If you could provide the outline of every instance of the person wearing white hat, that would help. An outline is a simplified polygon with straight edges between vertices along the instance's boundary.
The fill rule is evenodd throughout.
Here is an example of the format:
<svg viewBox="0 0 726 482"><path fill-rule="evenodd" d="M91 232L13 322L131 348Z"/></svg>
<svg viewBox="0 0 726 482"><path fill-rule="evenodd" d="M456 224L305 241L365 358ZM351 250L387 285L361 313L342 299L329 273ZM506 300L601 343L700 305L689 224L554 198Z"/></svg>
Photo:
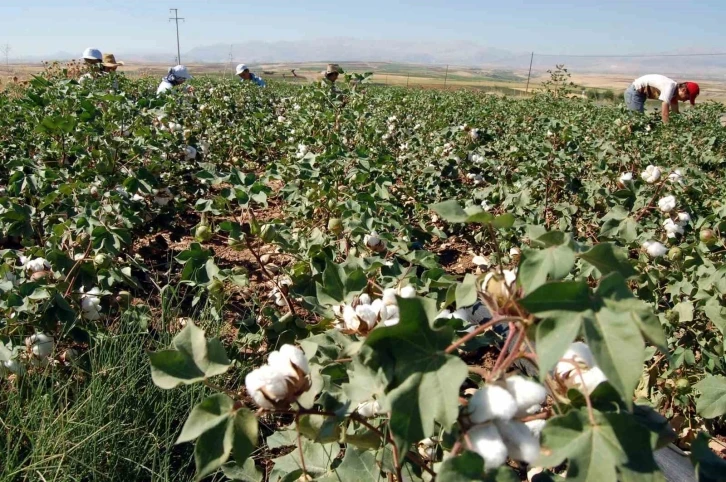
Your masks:
<svg viewBox="0 0 726 482"><path fill-rule="evenodd" d="M83 53L82 57L85 63L90 65L101 64L103 60L103 56L100 50L92 48L86 48Z"/></svg>
<svg viewBox="0 0 726 482"><path fill-rule="evenodd" d="M244 64L239 64L236 68L236 73L240 78L242 83L246 80L252 81L256 84L261 87L266 87L266 84L263 79L262 79L253 73L250 72L248 67Z"/></svg>
<svg viewBox="0 0 726 482"><path fill-rule="evenodd" d="M157 90L157 94L165 93L173 89L173 87L183 84L185 81L193 78L190 74L186 66L178 65L177 66L170 68L166 76L162 80Z"/></svg>

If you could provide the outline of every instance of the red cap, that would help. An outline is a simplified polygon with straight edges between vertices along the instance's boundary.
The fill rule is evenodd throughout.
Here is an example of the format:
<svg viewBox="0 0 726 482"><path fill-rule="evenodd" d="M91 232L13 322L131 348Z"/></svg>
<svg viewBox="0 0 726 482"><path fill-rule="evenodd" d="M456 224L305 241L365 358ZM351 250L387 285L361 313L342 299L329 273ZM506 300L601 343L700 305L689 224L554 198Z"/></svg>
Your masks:
<svg viewBox="0 0 726 482"><path fill-rule="evenodd" d="M687 91L688 91L691 105L692 104L694 106L696 97L699 95L700 91L699 85L697 83L693 82L686 82Z"/></svg>

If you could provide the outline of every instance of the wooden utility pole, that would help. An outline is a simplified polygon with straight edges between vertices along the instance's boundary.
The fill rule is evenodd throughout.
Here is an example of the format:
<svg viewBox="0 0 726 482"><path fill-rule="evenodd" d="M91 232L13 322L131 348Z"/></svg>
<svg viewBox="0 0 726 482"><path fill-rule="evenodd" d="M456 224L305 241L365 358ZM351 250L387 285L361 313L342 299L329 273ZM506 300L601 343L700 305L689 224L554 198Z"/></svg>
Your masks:
<svg viewBox="0 0 726 482"><path fill-rule="evenodd" d="M525 93L528 93L528 88L530 81L532 65L534 52L532 52L530 61L529 70L526 88Z"/></svg>
<svg viewBox="0 0 726 482"><path fill-rule="evenodd" d="M174 8L170 8L170 12L174 11L174 17L168 19L170 21L174 20L176 24L177 51L177 60L178 64L181 64L180 50L179 31L178 24L179 20L185 21L184 20L186 19L178 17L178 9Z"/></svg>
<svg viewBox="0 0 726 482"><path fill-rule="evenodd" d="M446 89L447 85L448 74L448 70L449 66L447 64L446 69L445 78L444 89Z"/></svg>

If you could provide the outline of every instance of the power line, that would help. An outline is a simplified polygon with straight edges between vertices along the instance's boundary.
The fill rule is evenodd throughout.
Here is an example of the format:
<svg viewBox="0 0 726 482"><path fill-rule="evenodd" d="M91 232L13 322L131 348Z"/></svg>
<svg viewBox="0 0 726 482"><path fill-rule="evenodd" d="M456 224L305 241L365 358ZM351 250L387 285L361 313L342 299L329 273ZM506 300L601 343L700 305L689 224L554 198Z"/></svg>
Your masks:
<svg viewBox="0 0 726 482"><path fill-rule="evenodd" d="M582 58L647 58L670 57L681 57L726 56L726 52L721 53L705 53L683 54L646 54L624 55L580 55L558 54L542 54L538 53L537 56L544 57L559 57Z"/></svg>
<svg viewBox="0 0 726 482"><path fill-rule="evenodd" d="M178 24L179 20L185 21L184 20L186 19L178 17L178 9L174 8L170 8L170 12L174 11L174 16L173 18L169 18L169 21L174 20L176 24L177 49L177 58L178 64L181 64L180 50L179 33L179 29Z"/></svg>

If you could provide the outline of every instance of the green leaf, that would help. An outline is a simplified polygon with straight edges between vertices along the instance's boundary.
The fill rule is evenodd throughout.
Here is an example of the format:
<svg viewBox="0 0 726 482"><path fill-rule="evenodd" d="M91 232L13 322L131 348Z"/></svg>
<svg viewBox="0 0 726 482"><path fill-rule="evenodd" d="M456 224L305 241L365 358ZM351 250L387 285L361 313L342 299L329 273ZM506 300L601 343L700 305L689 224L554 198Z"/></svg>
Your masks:
<svg viewBox="0 0 726 482"><path fill-rule="evenodd" d="M262 482L264 477L263 473L255 465L254 460L248 458L242 466L235 463L228 463L223 466L222 469L225 476L237 482Z"/></svg>
<svg viewBox="0 0 726 482"><path fill-rule="evenodd" d="M195 480L199 481L216 470L227 461L232 450L233 434L233 425L229 417L216 426L204 432L198 439L195 446L194 457L196 468L196 475Z"/></svg>
<svg viewBox="0 0 726 482"><path fill-rule="evenodd" d="M331 471L331 466L340 450L338 444L320 444L303 440L301 445L307 471L309 475L316 478L329 474ZM269 480L276 481L290 474L296 474L301 473L303 469L300 456L300 446L293 451L284 456L273 459L275 463L270 475Z"/></svg>
<svg viewBox="0 0 726 482"><path fill-rule="evenodd" d="M693 303L689 302L681 302L674 306L673 310L679 314L679 323L685 323L693 321L694 317L694 307Z"/></svg>
<svg viewBox="0 0 726 482"><path fill-rule="evenodd" d="M694 388L702 393L696 402L696 408L698 413L705 418L710 419L722 416L726 413L726 377L720 375L714 376L709 375L695 385Z"/></svg>
<svg viewBox="0 0 726 482"><path fill-rule="evenodd" d="M444 220L451 223L466 223L469 216L459 204L456 200L450 200L428 206L429 208L435 212Z"/></svg>
<svg viewBox="0 0 726 482"><path fill-rule="evenodd" d="M539 362L539 369L540 379L543 383L549 373L564 355L569 347L575 340L579 334L582 323L582 319L581 314L574 312L569 312L563 311L548 317L536 325L536 342L535 346Z"/></svg>
<svg viewBox="0 0 726 482"><path fill-rule="evenodd" d="M258 441L258 421L256 415L249 410L242 408L237 411L232 420L233 430L232 452L235 460L238 465L244 464L248 458L256 448Z"/></svg>
<svg viewBox="0 0 726 482"><path fill-rule="evenodd" d="M491 223L493 227L500 229L505 229L510 228L514 225L515 219L514 215L509 213L505 213L494 218L494 219Z"/></svg>
<svg viewBox="0 0 726 482"><path fill-rule="evenodd" d="M170 389L182 384L189 384L200 381L206 378L224 373L230 367L230 362L222 345L218 339L206 340L203 331L190 322L174 339L172 343L173 349L150 353L152 379L159 388Z"/></svg>
<svg viewBox="0 0 726 482"><path fill-rule="evenodd" d="M623 277L628 278L635 274L635 270L629 262L616 254L614 245L607 243L600 243L589 250L578 255L582 259L596 268L602 275L606 275L612 272L619 272Z"/></svg>
<svg viewBox="0 0 726 482"><path fill-rule="evenodd" d="M398 298L400 321L397 325L373 330L366 340L365 345L373 349L381 368L394 375L386 398L392 410L390 426L397 444L401 447L414 443L433 433L435 421L446 427L456 423L459 411L458 394L461 385L467 377L467 365L458 357L444 353L453 338L453 331L449 326L436 331L431 328L430 320L422 300Z"/></svg>
<svg viewBox="0 0 726 482"><path fill-rule="evenodd" d="M234 403L230 397L224 394L216 394L207 398L198 404L193 408L182 429L182 431L175 443L177 444L194 440L206 431L218 425L227 418L231 416Z"/></svg>
<svg viewBox="0 0 726 482"><path fill-rule="evenodd" d="M440 482L472 482L481 481L484 477L484 460L477 454L473 452L467 451L456 457L450 457L443 462L439 468L437 480Z"/></svg>
<svg viewBox="0 0 726 482"><path fill-rule="evenodd" d="M478 299L477 292L477 276L473 274L467 274L462 283L456 285L456 303L457 309L474 305Z"/></svg>
<svg viewBox="0 0 726 482"><path fill-rule="evenodd" d="M549 279L554 280L558 280L563 278L569 274L573 267L575 262L575 253L570 246L564 244L547 248L540 250L535 250L527 249L523 250L518 273L518 278L526 293L530 293L543 284Z"/></svg>
<svg viewBox="0 0 726 482"><path fill-rule="evenodd" d="M590 292L588 285L583 281L564 281L544 284L521 300L521 305L531 313L539 316L544 317L553 312L567 311L578 312L584 311L591 307Z"/></svg>
<svg viewBox="0 0 726 482"><path fill-rule="evenodd" d="M362 451L355 447L348 446L342 461L340 465L334 469L333 473L319 480L326 482L355 481L358 482L377 482L384 480L376 462L374 451Z"/></svg>

